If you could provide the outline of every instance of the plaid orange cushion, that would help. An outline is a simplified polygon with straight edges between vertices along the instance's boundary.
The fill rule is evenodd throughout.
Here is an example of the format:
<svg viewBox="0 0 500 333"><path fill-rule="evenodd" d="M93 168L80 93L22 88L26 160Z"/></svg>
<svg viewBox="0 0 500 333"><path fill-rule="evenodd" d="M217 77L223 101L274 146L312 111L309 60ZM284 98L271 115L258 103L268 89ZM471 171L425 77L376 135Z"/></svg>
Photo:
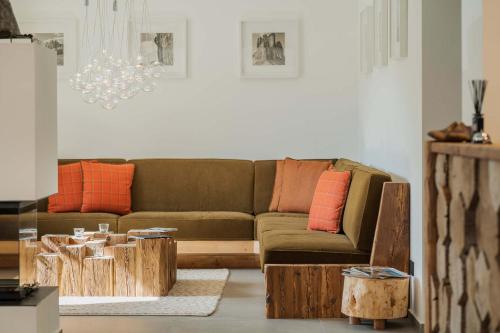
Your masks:
<svg viewBox="0 0 500 333"><path fill-rule="evenodd" d="M81 212L106 212L120 214L128 214L131 210L131 188L135 166L132 164L120 164L120 165L101 163L91 163L82 161L83 177L83 200L81 208Z"/></svg>
<svg viewBox="0 0 500 333"><path fill-rule="evenodd" d="M82 205L83 187L82 165L78 162L65 165L60 165L58 168L58 193L50 196L48 202L48 212L52 213L65 212L76 212L80 211Z"/></svg>
<svg viewBox="0 0 500 333"><path fill-rule="evenodd" d="M309 213L308 230L319 230L334 233L339 233L342 215L348 193L351 175L349 171L338 172L333 170L328 170L323 172L318 181Z"/></svg>

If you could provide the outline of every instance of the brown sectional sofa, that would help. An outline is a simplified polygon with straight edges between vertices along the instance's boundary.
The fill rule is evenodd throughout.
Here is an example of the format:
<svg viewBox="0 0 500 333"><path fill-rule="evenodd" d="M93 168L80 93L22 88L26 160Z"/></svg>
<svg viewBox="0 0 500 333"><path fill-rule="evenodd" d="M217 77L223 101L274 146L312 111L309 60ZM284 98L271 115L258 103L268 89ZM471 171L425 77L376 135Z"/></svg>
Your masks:
<svg viewBox="0 0 500 333"><path fill-rule="evenodd" d="M335 234L307 230L307 214L267 212L272 195L275 173L275 160L259 161L208 159L140 159L127 161L118 159L103 159L99 161L110 163L132 163L136 166L132 191L132 213L122 216L104 213L46 213L46 200L39 202L38 227L40 235L51 233L71 233L74 227L81 226L89 230L97 230L98 223L109 223L111 230L123 233L131 229L154 227L175 227L179 229L176 237L180 240L259 240L261 264L272 263L367 263L369 259L383 183L390 180L390 176L380 171L346 159L332 160L338 170L352 170L352 178L343 218L343 233ZM77 160L60 160L61 164L71 163Z"/></svg>

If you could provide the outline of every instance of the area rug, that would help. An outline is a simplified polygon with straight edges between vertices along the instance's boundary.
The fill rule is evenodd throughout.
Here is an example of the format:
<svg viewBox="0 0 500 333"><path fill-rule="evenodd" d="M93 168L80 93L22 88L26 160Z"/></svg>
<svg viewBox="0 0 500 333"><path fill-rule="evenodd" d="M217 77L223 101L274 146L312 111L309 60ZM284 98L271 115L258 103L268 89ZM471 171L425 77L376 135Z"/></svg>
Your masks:
<svg viewBox="0 0 500 333"><path fill-rule="evenodd" d="M194 269L192 270L178 270L176 283L167 296L163 297L60 297L60 315L71 316L119 316L123 315L134 316L209 316L214 313L216 309L229 275L229 269Z"/></svg>

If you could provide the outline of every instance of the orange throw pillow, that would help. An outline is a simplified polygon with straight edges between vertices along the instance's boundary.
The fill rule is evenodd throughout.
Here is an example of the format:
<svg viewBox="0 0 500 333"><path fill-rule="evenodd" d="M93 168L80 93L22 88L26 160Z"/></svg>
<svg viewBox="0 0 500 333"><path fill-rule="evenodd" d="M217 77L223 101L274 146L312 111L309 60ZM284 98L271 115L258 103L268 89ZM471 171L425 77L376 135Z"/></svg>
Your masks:
<svg viewBox="0 0 500 333"><path fill-rule="evenodd" d="M330 167L331 163L330 161L299 161L291 159L286 159L284 163L283 172L283 182L281 188L281 194L279 200L277 211L280 212L288 212L309 213L310 208L316 185L322 173Z"/></svg>
<svg viewBox="0 0 500 333"><path fill-rule="evenodd" d="M82 206L83 188L83 183L82 168L80 162L74 163L58 166L58 193L48 197L48 213L73 212L79 212Z"/></svg>
<svg viewBox="0 0 500 333"><path fill-rule="evenodd" d="M284 160L277 160L276 163L276 169L274 185L271 203L270 202L269 210L270 212L277 211L282 188L283 178Z"/></svg>
<svg viewBox="0 0 500 333"><path fill-rule="evenodd" d="M338 233L340 230L342 215L348 193L351 175L349 171L338 172L333 170L323 172L316 187L309 215L308 230L319 230L334 233Z"/></svg>
<svg viewBox="0 0 500 333"><path fill-rule="evenodd" d="M132 164L121 164L91 163L82 161L83 177L83 199L81 212L106 212L120 214L128 214L131 210L131 189L135 166Z"/></svg>

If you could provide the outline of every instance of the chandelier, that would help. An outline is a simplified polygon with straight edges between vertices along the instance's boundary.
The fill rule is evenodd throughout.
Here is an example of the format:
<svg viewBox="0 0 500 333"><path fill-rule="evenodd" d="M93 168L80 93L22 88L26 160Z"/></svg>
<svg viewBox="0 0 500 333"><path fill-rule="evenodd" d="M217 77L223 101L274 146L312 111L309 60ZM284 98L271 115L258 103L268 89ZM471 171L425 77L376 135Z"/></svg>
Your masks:
<svg viewBox="0 0 500 333"><path fill-rule="evenodd" d="M72 88L80 93L84 102L91 104L98 103L106 110L112 110L122 101L128 100L142 92L151 92L155 90L157 79L161 77L163 70L159 61L149 61L150 57L141 54L140 41L140 33L145 32L150 32L148 0L142 0L142 4L139 4L142 14L140 25L136 25L135 19L136 5L134 0L110 0L84 0L84 23L81 40L82 44L81 58L84 59L84 65L70 78L69 83ZM140 32L135 31L135 26L140 26Z"/></svg>

